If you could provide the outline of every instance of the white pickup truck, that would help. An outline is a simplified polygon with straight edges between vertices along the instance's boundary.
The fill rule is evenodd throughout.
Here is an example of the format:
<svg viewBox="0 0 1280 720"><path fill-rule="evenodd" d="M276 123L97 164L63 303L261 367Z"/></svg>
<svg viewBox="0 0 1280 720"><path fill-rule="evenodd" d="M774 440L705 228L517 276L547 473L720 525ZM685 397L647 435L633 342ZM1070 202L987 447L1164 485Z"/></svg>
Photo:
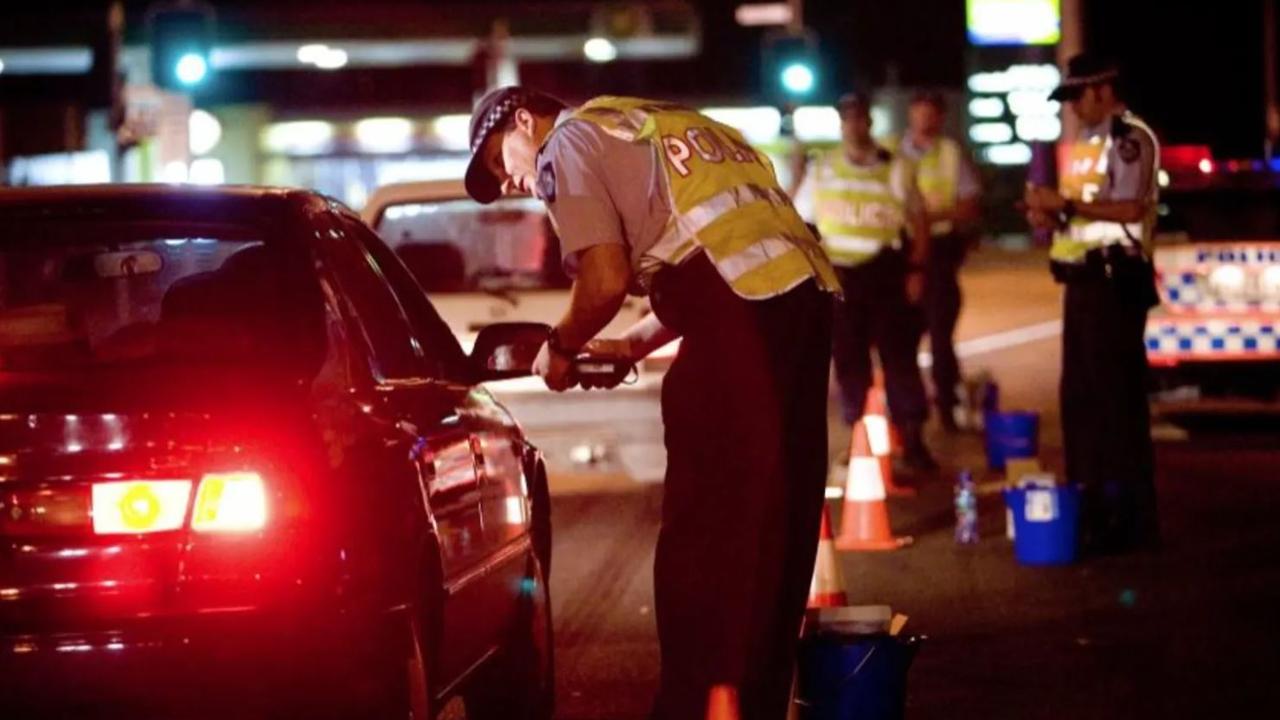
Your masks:
<svg viewBox="0 0 1280 720"><path fill-rule="evenodd" d="M558 242L542 204L533 198L505 198L483 206L468 198L460 180L395 183L374 191L362 213L363 219L393 248L409 268L455 334L467 348L481 328L490 323L520 321L556 323L568 306L570 281L561 268ZM666 464L660 408L661 375L675 353L674 343L643 363L634 382L610 391L549 392L539 378L492 383L487 387L520 419L528 436L545 454L553 488L615 486L620 482L661 482ZM629 297L619 315L600 336L614 338L649 311L645 301Z"/></svg>

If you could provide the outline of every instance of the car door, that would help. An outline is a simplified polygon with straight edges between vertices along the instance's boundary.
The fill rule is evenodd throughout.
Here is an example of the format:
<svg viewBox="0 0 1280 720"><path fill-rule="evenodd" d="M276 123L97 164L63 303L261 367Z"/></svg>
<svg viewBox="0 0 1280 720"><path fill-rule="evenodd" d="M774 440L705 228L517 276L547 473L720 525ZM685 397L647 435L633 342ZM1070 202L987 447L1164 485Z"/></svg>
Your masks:
<svg viewBox="0 0 1280 720"><path fill-rule="evenodd" d="M530 529L532 514L523 460L525 446L518 427L508 413L485 390L468 386L474 371L447 326L401 262L372 232L352 218L344 218L344 232L358 239L399 300L425 359L429 384L467 390L457 405L457 425L465 430L476 465L482 533L476 541L481 547L482 563L465 576L446 583L447 592L468 595L467 610L478 616L468 631L497 647L505 638L504 630L514 621L521 585L532 550Z"/></svg>
<svg viewBox="0 0 1280 720"><path fill-rule="evenodd" d="M443 586L439 646L434 648L436 680L447 684L483 659L493 648L498 632L484 611L486 591L482 582L491 554L485 542L477 452L480 442L468 417L471 389L448 376L461 371L465 358L458 349L453 358L427 356L402 304L359 236L359 228L335 213L325 242L339 279L355 308L372 352L371 367L378 402L371 409L382 423L394 429L387 434L392 453L412 469L425 527L433 526L439 545L439 577ZM418 546L388 548L402 559L421 557L431 562ZM433 568L427 566L404 569L421 577L435 577Z"/></svg>

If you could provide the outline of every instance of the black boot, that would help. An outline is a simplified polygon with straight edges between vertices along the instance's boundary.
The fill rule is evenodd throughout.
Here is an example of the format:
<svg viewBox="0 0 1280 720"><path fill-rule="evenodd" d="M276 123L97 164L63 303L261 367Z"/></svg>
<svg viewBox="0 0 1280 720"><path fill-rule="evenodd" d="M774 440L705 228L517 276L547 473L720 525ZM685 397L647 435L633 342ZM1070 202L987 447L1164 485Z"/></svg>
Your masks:
<svg viewBox="0 0 1280 720"><path fill-rule="evenodd" d="M933 472L939 469L938 464L929 451L923 440L922 428L920 424L904 424L900 429L903 446L902 465L904 469L910 472Z"/></svg>

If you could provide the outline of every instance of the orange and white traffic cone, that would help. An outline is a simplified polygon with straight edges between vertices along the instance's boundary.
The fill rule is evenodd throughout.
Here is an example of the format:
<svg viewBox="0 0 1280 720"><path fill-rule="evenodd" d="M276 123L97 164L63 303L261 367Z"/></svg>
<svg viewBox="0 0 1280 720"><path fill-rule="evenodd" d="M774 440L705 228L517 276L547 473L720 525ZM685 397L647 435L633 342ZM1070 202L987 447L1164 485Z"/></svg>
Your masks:
<svg viewBox="0 0 1280 720"><path fill-rule="evenodd" d="M872 455L865 422L860 422L853 428L853 441L844 500L841 532L835 543L838 550L887 550L898 549L913 541L910 537L895 538L890 530L885 488L879 459Z"/></svg>
<svg viewBox="0 0 1280 720"><path fill-rule="evenodd" d="M917 494L914 488L896 484L893 476L892 455L897 434L891 425L887 416L886 397L882 382L882 374L877 371L875 384L868 392L862 421L866 426L871 454L879 460L882 480L888 495L898 497L913 497Z"/></svg>
<svg viewBox="0 0 1280 720"><path fill-rule="evenodd" d="M840 607L847 604L847 597L844 590L833 544L833 533L831 525L829 508L824 504L817 553L808 602L809 608Z"/></svg>

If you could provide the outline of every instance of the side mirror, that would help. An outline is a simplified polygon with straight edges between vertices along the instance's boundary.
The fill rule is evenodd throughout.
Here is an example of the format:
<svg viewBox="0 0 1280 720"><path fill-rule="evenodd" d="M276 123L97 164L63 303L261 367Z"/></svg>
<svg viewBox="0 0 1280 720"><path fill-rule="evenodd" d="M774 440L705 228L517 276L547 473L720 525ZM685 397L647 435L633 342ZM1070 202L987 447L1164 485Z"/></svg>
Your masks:
<svg viewBox="0 0 1280 720"><path fill-rule="evenodd" d="M522 377L532 374L532 364L545 341L551 328L548 324L529 322L513 322L488 325L479 332L470 356L477 371L481 382Z"/></svg>

